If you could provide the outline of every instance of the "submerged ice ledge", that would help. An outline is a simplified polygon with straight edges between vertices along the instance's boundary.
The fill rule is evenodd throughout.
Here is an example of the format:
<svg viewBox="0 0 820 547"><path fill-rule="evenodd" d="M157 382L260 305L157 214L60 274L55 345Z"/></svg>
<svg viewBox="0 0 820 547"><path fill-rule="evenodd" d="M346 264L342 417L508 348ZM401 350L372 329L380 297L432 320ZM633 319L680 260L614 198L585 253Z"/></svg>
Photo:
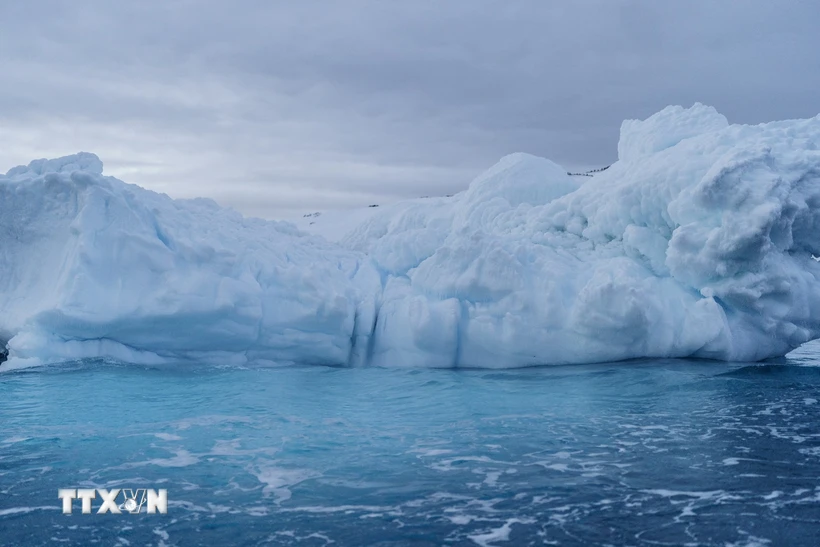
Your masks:
<svg viewBox="0 0 820 547"><path fill-rule="evenodd" d="M176 200L102 175L102 163L92 153L35 162L0 175L0 340L8 340L9 360L0 369L80 358L101 357L148 364L188 360L219 363L290 362L344 365L508 367L621 360L640 357L695 357L751 361L778 356L820 335L820 267L811 255L820 255L820 118L734 126L712 108L698 104L691 108L669 107L646 120L623 122L618 150L619 161L593 178L578 182L552 161L519 153L507 156L454 197L418 200L381 208L335 243L303 232L288 223L245 218L208 200Z"/></svg>

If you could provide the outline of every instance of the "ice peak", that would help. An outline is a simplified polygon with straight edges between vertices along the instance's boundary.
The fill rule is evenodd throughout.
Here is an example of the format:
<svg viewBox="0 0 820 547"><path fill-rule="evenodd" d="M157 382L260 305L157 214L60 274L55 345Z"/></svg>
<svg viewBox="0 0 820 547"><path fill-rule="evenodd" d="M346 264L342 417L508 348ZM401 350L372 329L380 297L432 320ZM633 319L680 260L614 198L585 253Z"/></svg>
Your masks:
<svg viewBox="0 0 820 547"><path fill-rule="evenodd" d="M624 120L621 125L618 152L619 161L629 161L653 154L674 146L685 139L728 127L728 120L713 107L698 102L688 109L678 105L667 107L644 120Z"/></svg>
<svg viewBox="0 0 820 547"><path fill-rule="evenodd" d="M21 175L32 175L37 176L49 173L69 173L77 171L81 171L97 175L101 175L103 171L103 163L96 154L85 152L78 152L80 153L53 159L39 159L31 161L27 166L17 166L8 171L6 175L9 178Z"/></svg>
<svg viewBox="0 0 820 547"><path fill-rule="evenodd" d="M466 193L467 199L472 202L486 201L494 197L502 197L514 206L523 203L534 205L546 203L575 190L578 184L567 174L567 170L551 160L524 153L513 153L504 157L488 170L472 181Z"/></svg>

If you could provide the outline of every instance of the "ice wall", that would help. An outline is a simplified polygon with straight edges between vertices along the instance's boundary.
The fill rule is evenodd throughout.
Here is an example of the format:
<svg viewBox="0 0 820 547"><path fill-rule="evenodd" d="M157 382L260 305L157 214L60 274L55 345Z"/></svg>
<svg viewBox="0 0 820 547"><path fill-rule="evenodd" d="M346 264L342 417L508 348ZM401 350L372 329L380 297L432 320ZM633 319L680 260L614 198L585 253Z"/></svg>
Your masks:
<svg viewBox="0 0 820 547"><path fill-rule="evenodd" d="M297 231L292 225L245 218L208 200L177 200L101 175L101 162L89 153L58 160L33 162L28 168L16 168L0 179L0 246L0 338L10 339L11 365L88 357L106 357L150 364L180 359L235 362L268 360L342 364L350 359L355 322L372 295L357 293L357 285L371 287L373 280L357 282L363 257Z"/></svg>
<svg viewBox="0 0 820 547"><path fill-rule="evenodd" d="M246 219L207 200L177 201L101 175L102 165L94 155L84 154L16 168L0 179L0 339L10 339L8 367L94 355L138 362L165 362L179 359L222 362L297 362L386 366L501 367L617 360L638 357L702 357L733 360L756 360L781 355L820 334L820 267L811 255L820 255L820 118L776 122L755 126L731 125L713 109L699 104L691 108L670 107L643 121L624 121L618 148L619 162L593 178L579 182L550 160L519 154L506 157L455 197L413 201L381 209L336 244L300 232L289 224Z"/></svg>

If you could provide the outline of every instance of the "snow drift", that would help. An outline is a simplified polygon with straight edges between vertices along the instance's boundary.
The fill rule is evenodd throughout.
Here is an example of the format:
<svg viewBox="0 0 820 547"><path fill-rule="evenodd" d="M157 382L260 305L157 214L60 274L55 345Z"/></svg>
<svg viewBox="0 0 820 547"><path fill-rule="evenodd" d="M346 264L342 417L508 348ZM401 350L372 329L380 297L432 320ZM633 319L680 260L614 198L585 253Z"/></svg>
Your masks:
<svg viewBox="0 0 820 547"><path fill-rule="evenodd" d="M0 339L8 340L9 367L86 357L107 357L146 364L186 360L235 363L268 361L358 365L503 367L619 360L640 357L695 357L751 361L778 356L820 335L820 245L820 117L750 126L732 125L712 108L697 104L691 108L669 107L646 120L623 122L618 150L619 162L590 180L576 181L552 161L518 153L504 158L457 196L412 201L378 209L336 243L304 233L290 224L245 218L208 200L177 201L103 175L101 162L91 153L29 164L0 177Z"/></svg>

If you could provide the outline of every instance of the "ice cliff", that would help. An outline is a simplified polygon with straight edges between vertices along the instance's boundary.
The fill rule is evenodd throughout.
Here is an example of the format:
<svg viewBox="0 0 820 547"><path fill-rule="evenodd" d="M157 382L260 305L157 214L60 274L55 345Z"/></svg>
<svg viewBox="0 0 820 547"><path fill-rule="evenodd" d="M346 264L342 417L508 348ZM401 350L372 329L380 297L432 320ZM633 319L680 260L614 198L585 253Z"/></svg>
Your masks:
<svg viewBox="0 0 820 547"><path fill-rule="evenodd" d="M579 182L550 160L517 153L504 158L458 195L380 207L336 243L298 231L292 224L245 218L208 200L178 201L102 175L102 163L92 153L35 162L0 175L0 340L8 340L9 360L0 369L86 357L104 357L140 363L197 362L295 362L344 365L505 367L618 360L639 357L699 357L729 360L757 360L781 355L820 334L820 265L813 259L820 251L820 118L734 126L712 108L698 104L691 108L669 107L645 120L623 122L618 150L619 161L593 178Z"/></svg>

